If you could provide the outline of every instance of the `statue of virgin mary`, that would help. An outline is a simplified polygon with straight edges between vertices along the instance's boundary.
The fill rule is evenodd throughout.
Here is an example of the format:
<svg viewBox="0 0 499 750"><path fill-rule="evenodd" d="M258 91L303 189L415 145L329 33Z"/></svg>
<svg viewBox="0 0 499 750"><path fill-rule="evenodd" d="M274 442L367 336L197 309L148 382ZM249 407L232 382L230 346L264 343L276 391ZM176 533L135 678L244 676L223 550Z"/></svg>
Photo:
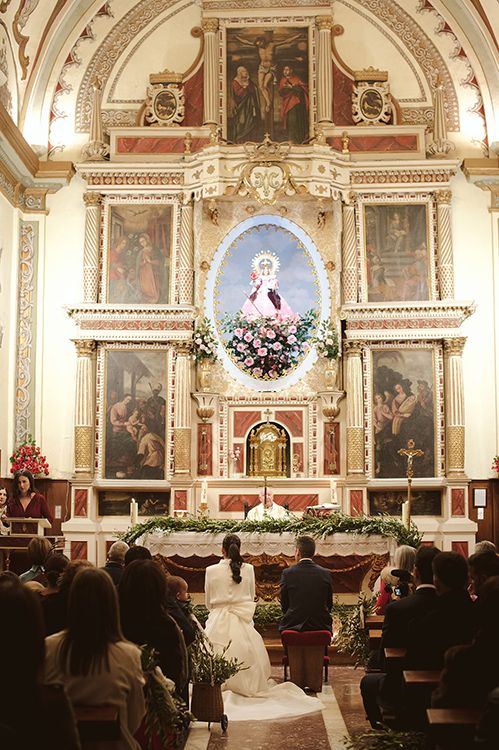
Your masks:
<svg viewBox="0 0 499 750"><path fill-rule="evenodd" d="M280 295L277 275L280 265L279 258L274 254L268 251L263 251L253 257L251 277L252 290L242 307L241 314L249 321L260 317L284 319L295 317L295 314L284 298Z"/></svg>

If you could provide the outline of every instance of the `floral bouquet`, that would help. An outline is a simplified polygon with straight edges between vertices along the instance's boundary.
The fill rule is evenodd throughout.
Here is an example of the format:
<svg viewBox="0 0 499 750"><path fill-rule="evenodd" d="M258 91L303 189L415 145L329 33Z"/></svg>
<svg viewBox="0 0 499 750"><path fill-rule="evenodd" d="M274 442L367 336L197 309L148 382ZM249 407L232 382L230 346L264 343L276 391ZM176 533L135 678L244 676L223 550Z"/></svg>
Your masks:
<svg viewBox="0 0 499 750"><path fill-rule="evenodd" d="M232 316L226 315L222 321L222 329L228 334L227 349L231 357L241 370L258 379L273 379L284 376L288 370L296 366L310 349L309 341L314 329L316 313L311 310L302 316L297 315L280 319L262 316L251 320L239 313Z"/></svg>
<svg viewBox="0 0 499 750"><path fill-rule="evenodd" d="M217 356L216 351L217 347L217 343L215 335L208 318L204 318L196 325L193 336L192 354L195 362L209 361L213 362L217 360Z"/></svg>
<svg viewBox="0 0 499 750"><path fill-rule="evenodd" d="M337 329L330 319L329 319L321 323L314 338L312 339L312 343L315 344L318 356L330 359L337 359L339 352L339 345Z"/></svg>
<svg viewBox="0 0 499 750"><path fill-rule="evenodd" d="M10 458L11 467L10 472L13 473L20 470L29 470L34 477L41 477L49 475L49 466L45 456L41 454L40 448L36 446L35 440L29 434L14 452Z"/></svg>
<svg viewBox="0 0 499 750"><path fill-rule="evenodd" d="M491 469L496 472L499 473L499 455L496 455L493 459L492 465Z"/></svg>

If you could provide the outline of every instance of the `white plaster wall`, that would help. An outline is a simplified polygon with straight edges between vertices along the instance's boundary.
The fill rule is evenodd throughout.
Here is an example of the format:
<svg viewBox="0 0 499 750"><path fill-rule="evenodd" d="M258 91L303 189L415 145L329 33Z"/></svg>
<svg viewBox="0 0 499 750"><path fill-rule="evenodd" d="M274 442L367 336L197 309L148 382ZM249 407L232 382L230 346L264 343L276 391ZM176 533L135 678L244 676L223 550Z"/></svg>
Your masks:
<svg viewBox="0 0 499 750"><path fill-rule="evenodd" d="M40 358L38 362L38 395L37 422L40 426L41 442L50 466L50 475L54 478L70 478L73 468L73 430L74 396L76 369L76 350L71 340L75 335L75 326L67 316L64 306L82 300L82 277L85 210L83 202L84 182L78 177L74 177L70 185L48 198L49 213L46 223L44 252L40 257L40 281L43 285L43 309L39 308L39 315L43 317L43 326L40 335Z"/></svg>
<svg viewBox="0 0 499 750"><path fill-rule="evenodd" d="M9 404L13 403L13 394L15 343L15 333L16 277L17 271L16 260L16 232L17 212L0 192L0 247L1 251L0 262L0 328L3 334L0 350L0 448L1 454L0 475L5 476L9 474L10 468L8 458L12 451L13 420Z"/></svg>
<svg viewBox="0 0 499 750"><path fill-rule="evenodd" d="M462 331L467 338L463 358L463 367L465 394L466 448L465 466L469 478L480 479L496 476L490 469L492 458L495 453L498 436L495 373L494 304L493 249L491 215L488 209L491 195L468 183L460 171L452 182L453 197L452 208L452 223L455 271L455 297L460 300L472 300L476 302L476 311L464 324Z"/></svg>

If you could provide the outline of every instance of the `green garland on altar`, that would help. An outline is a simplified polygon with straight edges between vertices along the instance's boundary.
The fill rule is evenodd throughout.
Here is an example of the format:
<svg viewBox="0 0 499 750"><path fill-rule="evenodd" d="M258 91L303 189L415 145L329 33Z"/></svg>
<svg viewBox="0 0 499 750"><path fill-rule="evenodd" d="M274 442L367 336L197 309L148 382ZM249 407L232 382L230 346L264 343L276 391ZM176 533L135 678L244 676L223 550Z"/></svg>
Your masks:
<svg viewBox="0 0 499 750"><path fill-rule="evenodd" d="M119 537L129 544L133 543L144 534L155 531L170 533L182 531L201 532L216 534L222 534L242 532L257 533L279 533L290 532L297 536L305 534L317 538L325 537L335 533L352 533L368 535L381 535L395 538L399 545L407 545L417 548L421 541L422 537L414 523L409 530L397 520L389 516L350 516L338 513L323 517L315 517L308 515L286 519L276 519L270 518L258 521L223 519L215 519L204 517L175 518L170 516L154 517L132 527Z"/></svg>

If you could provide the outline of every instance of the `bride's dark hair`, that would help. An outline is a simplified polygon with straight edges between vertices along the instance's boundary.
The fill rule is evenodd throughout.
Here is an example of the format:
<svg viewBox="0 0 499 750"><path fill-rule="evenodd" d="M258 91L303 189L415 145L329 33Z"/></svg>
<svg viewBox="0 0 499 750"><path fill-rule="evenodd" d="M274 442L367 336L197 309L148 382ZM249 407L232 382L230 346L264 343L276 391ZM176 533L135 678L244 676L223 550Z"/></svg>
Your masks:
<svg viewBox="0 0 499 750"><path fill-rule="evenodd" d="M235 583L241 583L242 578L240 573L243 562L240 552L241 540L236 534L229 534L223 539L222 546L225 553L230 561L230 566L232 574L232 577Z"/></svg>

